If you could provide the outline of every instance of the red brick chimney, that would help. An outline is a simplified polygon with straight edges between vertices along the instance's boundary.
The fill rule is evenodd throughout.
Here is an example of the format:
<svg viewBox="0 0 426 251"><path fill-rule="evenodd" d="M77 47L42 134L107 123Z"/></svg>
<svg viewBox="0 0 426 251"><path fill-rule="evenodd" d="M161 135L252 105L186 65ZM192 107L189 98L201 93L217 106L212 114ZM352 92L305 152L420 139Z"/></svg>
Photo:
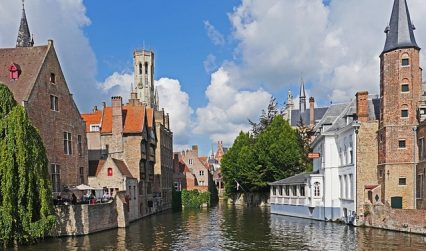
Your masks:
<svg viewBox="0 0 426 251"><path fill-rule="evenodd" d="M314 101L315 103L314 97L310 97L309 99L310 111L310 126L312 129L315 125L315 112Z"/></svg>
<svg viewBox="0 0 426 251"><path fill-rule="evenodd" d="M123 122L122 101L122 97L118 96L114 96L113 98L112 96L112 134L113 140L112 144L113 148L112 151L115 152L122 152L122 144Z"/></svg>
<svg viewBox="0 0 426 251"><path fill-rule="evenodd" d="M358 117L358 121L361 122L367 122L368 120L368 92L366 91L361 91L356 93L356 112Z"/></svg>

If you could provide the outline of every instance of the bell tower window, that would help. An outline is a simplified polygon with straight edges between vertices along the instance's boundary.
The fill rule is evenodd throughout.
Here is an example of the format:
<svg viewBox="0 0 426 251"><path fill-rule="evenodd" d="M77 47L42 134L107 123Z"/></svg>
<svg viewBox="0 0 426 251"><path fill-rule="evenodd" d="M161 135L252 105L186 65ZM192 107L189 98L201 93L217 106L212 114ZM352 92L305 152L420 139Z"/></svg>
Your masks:
<svg viewBox="0 0 426 251"><path fill-rule="evenodd" d="M139 63L139 75L142 75L143 70L142 69L142 63Z"/></svg>
<svg viewBox="0 0 426 251"><path fill-rule="evenodd" d="M145 62L144 66L145 70L145 74L148 74L148 62Z"/></svg>

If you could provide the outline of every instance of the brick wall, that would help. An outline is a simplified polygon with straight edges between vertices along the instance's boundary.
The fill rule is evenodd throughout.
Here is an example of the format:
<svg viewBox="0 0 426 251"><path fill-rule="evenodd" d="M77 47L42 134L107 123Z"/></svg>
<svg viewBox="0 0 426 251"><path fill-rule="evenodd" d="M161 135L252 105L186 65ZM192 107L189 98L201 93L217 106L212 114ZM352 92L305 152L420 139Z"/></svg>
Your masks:
<svg viewBox="0 0 426 251"><path fill-rule="evenodd" d="M356 182L357 213L361 212L363 208L363 204L367 201L367 195L365 189L365 185L377 185L377 166L378 156L377 137L378 121L370 121L368 122L362 122L357 137L357 142L356 155L357 159L356 174L357 179Z"/></svg>
<svg viewBox="0 0 426 251"><path fill-rule="evenodd" d="M114 228L121 227L127 227L129 222L127 207L124 198L125 194L121 191L112 202L108 203L92 205L80 205L58 206L56 208L57 223L55 228L52 232L51 236L73 236L84 235Z"/></svg>
<svg viewBox="0 0 426 251"><path fill-rule="evenodd" d="M60 167L60 188L62 191L64 186L69 186L78 185L82 183L87 183L88 167L88 161L87 142L85 130L85 124L81 117L78 109L75 104L63 74L55 51L52 44L50 44L48 52L28 101L24 105L33 124L39 131L44 144L49 162L49 164L58 164ZM72 154L68 155L64 154L64 132L71 132L72 140ZM58 96L58 111L52 111L50 108L50 95ZM83 151L79 155L77 141L79 134L82 140L81 150ZM51 73L55 73L55 83L51 83L50 79ZM83 180L80 179L80 167L83 167ZM52 171L49 165L49 175Z"/></svg>
<svg viewBox="0 0 426 251"><path fill-rule="evenodd" d="M365 209L366 215L364 224L367 226L373 227L404 232L417 233L422 234L426 234L426 210L399 209L393 209L388 206L382 205L366 205Z"/></svg>

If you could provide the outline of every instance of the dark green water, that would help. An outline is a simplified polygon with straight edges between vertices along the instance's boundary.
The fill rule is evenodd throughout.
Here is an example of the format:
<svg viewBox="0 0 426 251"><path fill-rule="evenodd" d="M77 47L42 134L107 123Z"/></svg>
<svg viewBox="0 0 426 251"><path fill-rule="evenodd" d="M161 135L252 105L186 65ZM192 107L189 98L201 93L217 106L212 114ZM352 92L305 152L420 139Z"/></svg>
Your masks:
<svg viewBox="0 0 426 251"><path fill-rule="evenodd" d="M129 228L107 231L83 237L72 238L50 239L31 247L20 248L20 250L155 250L426 250L426 237L374 229L354 228L342 225L274 215L269 215L269 208L250 208L226 206L219 206L211 209L195 210L188 210L176 213L169 212L143 219L132 224Z"/></svg>

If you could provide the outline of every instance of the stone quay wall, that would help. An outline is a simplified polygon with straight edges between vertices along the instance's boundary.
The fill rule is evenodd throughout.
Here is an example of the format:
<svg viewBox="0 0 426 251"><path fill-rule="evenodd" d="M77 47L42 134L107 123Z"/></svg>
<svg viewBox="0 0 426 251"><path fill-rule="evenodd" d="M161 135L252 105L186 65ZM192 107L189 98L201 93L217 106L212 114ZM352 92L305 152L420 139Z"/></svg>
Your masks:
<svg viewBox="0 0 426 251"><path fill-rule="evenodd" d="M414 209L394 209L387 205L365 205L365 209L364 225L368 227L372 227L396 231L413 233L426 235L426 210Z"/></svg>
<svg viewBox="0 0 426 251"><path fill-rule="evenodd" d="M51 236L76 236L85 235L101 231L122 227L126 227L129 225L128 208L127 204L125 202L125 195L123 192L119 192L112 202L92 205L85 204L79 205L70 205L56 206L55 208L57 219L56 225L51 234Z"/></svg>
<svg viewBox="0 0 426 251"><path fill-rule="evenodd" d="M234 194L228 197L228 204L236 205L255 206L269 206L269 193L237 193L239 194Z"/></svg>

